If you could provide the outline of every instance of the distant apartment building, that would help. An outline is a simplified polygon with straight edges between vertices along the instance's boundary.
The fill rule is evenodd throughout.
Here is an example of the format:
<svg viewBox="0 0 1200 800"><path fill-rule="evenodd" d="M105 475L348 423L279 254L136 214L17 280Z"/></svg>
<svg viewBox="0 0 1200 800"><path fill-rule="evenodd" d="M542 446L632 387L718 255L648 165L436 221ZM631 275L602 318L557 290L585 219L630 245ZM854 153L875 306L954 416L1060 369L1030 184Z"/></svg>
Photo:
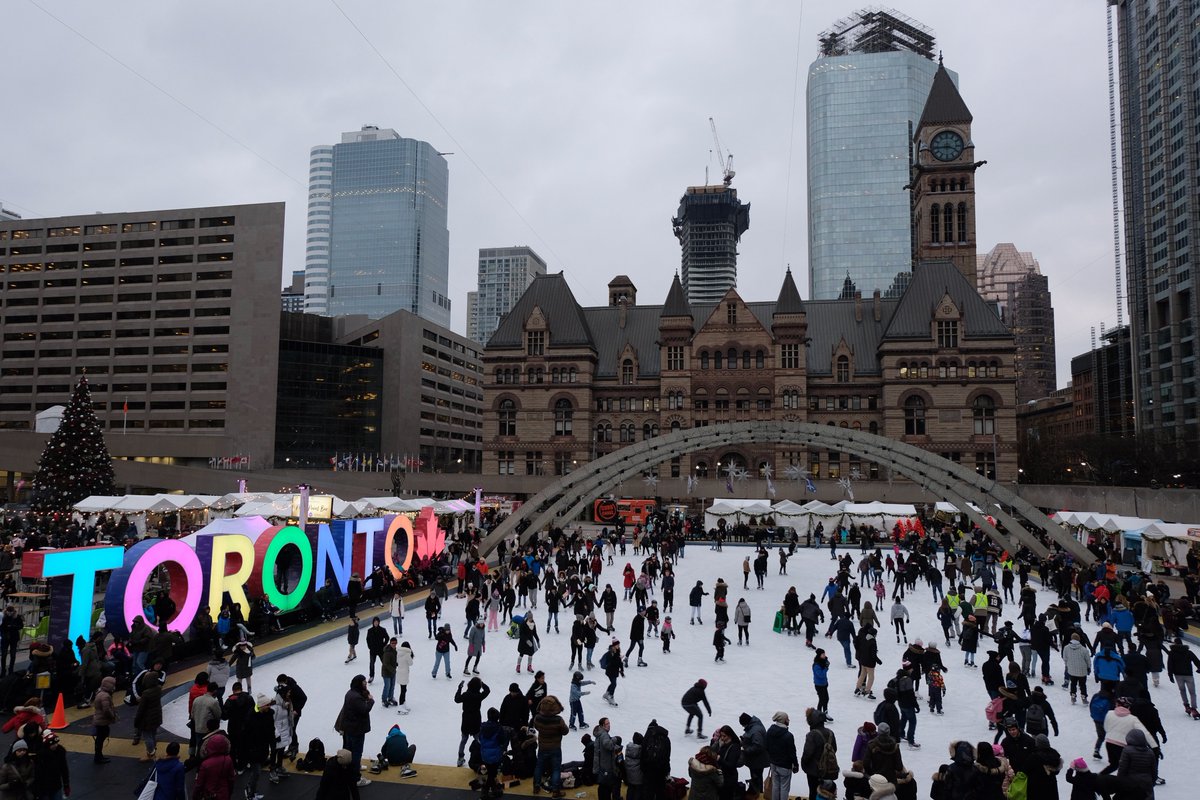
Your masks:
<svg viewBox="0 0 1200 800"><path fill-rule="evenodd" d="M406 310L440 325L449 326L451 304L448 294L449 231L447 227L448 165L443 155L427 142L401 137L396 131L368 125L357 131L344 133L339 144L315 147L311 150L308 231L306 250L306 311L334 316L363 314L379 319L397 310Z"/></svg>
<svg viewBox="0 0 1200 800"><path fill-rule="evenodd" d="M467 294L467 337L481 345L485 344L497 327L502 317L509 312L515 303L537 276L546 274L546 263L537 253L527 246L479 249L477 290Z"/></svg>
<svg viewBox="0 0 1200 800"><path fill-rule="evenodd" d="M77 376L87 373L97 416L108 432L109 449L118 457L160 459L168 463L206 463L211 458L247 456L251 467L269 466L273 453L279 317L279 277L282 267L284 204L273 203L0 221L0 431L32 431L36 414L54 405L66 405Z"/></svg>
<svg viewBox="0 0 1200 800"><path fill-rule="evenodd" d="M305 272L301 270L293 271L291 283L283 288L280 295L282 311L295 313L304 311L304 288Z"/></svg>

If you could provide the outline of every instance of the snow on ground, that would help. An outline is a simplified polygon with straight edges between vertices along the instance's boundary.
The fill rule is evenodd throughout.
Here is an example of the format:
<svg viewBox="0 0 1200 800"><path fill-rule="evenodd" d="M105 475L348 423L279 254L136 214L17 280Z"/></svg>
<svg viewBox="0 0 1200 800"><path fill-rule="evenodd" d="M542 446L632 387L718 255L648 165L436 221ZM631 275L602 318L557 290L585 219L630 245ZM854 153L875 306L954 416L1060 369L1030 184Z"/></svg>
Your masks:
<svg viewBox="0 0 1200 800"><path fill-rule="evenodd" d="M604 637L595 654L596 667L585 676L595 682L583 702L589 730L605 715L612 720L612 733L628 740L654 717L671 732L673 774L686 776L686 760L702 743L683 734L685 715L679 698L699 678L706 679L714 716L704 721L706 735L725 723L741 734L738 717L743 711L759 717L769 728L774 711L787 711L799 746L806 731L804 708L817 704L811 676L812 653L802 639L772 633L772 622L787 589L795 585L802 598L821 591L834 571L827 549L800 550L788 563L788 575L777 575L778 559L772 554L765 590L742 589L742 561L753 549L731 545L718 553L703 545L690 545L678 565L673 620L677 637L665 655L658 639L647 638L644 668L629 667L616 692L617 708L601 699L608 682L598 664ZM429 677L435 655L420 608L408 611L404 636L416 654L408 691L409 716L382 707L380 677L369 687L376 700L364 755L376 755L390 726L398 723L418 748L417 763L455 765L459 738L460 707L452 702L465 658L465 643L452 658L454 680ZM987 699L979 669L964 669L958 647L944 647L930 591L921 581L905 602L912 616L908 640L938 641L947 667L945 716L934 716L923 703L916 730L921 750L903 749L904 764L916 774L920 796L926 796L930 776L946 758L951 740L992 741L983 712ZM345 665L346 643L341 637L257 668L255 691L269 691L277 673L294 675L310 697L299 729L301 747L317 736L334 749L340 744L332 726L353 675L367 672L365 635L356 661ZM1163 674L1162 685L1151 690L1169 736L1160 770L1169 783L1157 789L1158 800L1183 797L1187 770L1178 763L1200 752L1200 724L1185 717L1176 689ZM822 625L816 644L830 655L830 708L841 767L845 770L858 726L871 718L876 702L854 697L855 669L847 668L838 641L825 639ZM709 592L719 576L729 583L729 615L742 596L752 606L751 645L726 647L726 663L714 663L712 597L705 597L702 626L689 626L688 590L700 579ZM1072 705L1064 689L1047 687L1061 732L1051 742L1067 762L1083 755L1093 767L1094 729L1085 704ZM547 633L543 601L534 612L543 645L534 660L534 668L546 671L549 690L568 705L570 611L560 613L560 633ZM502 632L489 633L480 676L492 690L483 707L498 706L514 679L524 692L534 676L514 671L517 644ZM903 649L888 626L878 635L882 665L877 669L875 693L882 699L882 688L899 664ZM185 696L164 708L164 727L186 737ZM444 606L444 619L461 639L466 601L451 596ZM631 555L615 558L601 576L622 596L621 571L626 563L641 564ZM633 603L620 602L613 632L627 646ZM581 758L580 731L564 739L564 761ZM1061 682L1062 662L1054 652L1052 674ZM1050 591L1039 591L1039 611L1053 598ZM990 640L982 640L977 660L982 665ZM1014 605L1006 605L1003 618L1016 620ZM727 635L736 641L736 629L731 625ZM1090 635L1097 627L1084 622Z"/></svg>

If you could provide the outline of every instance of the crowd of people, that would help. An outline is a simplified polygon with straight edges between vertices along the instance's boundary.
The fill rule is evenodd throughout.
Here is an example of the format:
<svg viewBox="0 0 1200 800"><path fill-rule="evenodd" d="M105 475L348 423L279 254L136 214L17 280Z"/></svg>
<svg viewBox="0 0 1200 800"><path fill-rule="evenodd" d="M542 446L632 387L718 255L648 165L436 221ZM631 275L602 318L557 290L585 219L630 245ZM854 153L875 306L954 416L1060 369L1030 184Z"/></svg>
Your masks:
<svg viewBox="0 0 1200 800"><path fill-rule="evenodd" d="M873 529L829 532L831 575L822 585L786 587L770 627L812 655L788 696L812 696L797 724L780 708L744 708L733 724L713 725L708 681L694 678L679 698L680 727L655 717L633 732L616 732L608 716L587 722L588 686L615 709L627 670L647 666L648 644L668 653L677 633L675 600L686 601L689 624L711 632L713 662L724 662L727 647L746 645L767 628L719 576L689 574L685 585L675 583L691 543L681 521L657 517L644 528L603 530L591 535L554 529L523 542L504 542L493 562L481 557L473 530L456 539L427 578L427 598L410 613L426 623L404 633L406 593L414 588L382 571L352 578L342 607L332 593L316 602L323 618L346 613L347 665L365 648L366 669L352 678L332 727L340 738L336 751L317 736L303 746L298 730L308 696L292 677L279 673L270 692L254 691L255 641L280 622L268 609L247 620L234 603L189 635L213 656L207 668L197 673L188 695L190 740L185 757L173 742L159 752L163 683L183 641L160 624L174 614L166 591L153 596L127 639L111 643L104 634L35 653L31 668L73 677L72 696L93 709L96 763L106 764L105 742L121 714L132 712L135 734L158 777L156 800L182 800L183 774L195 769L195 794L228 800L243 773L246 800L261 800L260 779L281 784L293 769L321 772L320 800L352 798L372 782L363 773L364 754L374 774L395 767L403 778L414 777L416 746L399 724L391 725L379 754L363 753L379 707L405 714L414 664L430 664L434 686L449 679L460 714L457 761L486 800L516 780L532 780L533 792L559 797L571 786L596 785L600 800L676 800L684 789L699 800L785 799L792 793L828 798L971 800L1056 798L1067 784L1073 797L1153 798L1167 733L1151 687L1174 683L1186 716L1199 719L1195 690L1196 654L1182 639L1196 599L1195 563L1180 595L1137 572L1120 573L1113 555L1098 546L1094 565L1081 566L1059 551L1043 559L1024 549L1010 553L975 531L930 525L926 535L900 532L883 543ZM977 681L988 698L977 737L946 741L948 759L934 774L918 775L905 765L905 750L919 750L918 714L945 714L948 674L962 663L963 682ZM0 795L33 800L40 762L48 781L69 787L69 776L49 777L58 762L38 696L18 707L5 730L18 737L0 774ZM736 548L728 566L742 571L742 591L774 592L800 542L774 545L760 536L750 549ZM839 743L829 724L846 699L829 696L834 660L855 671L853 696L874 703L852 742ZM1057 685L1096 732L1092 756L1059 753L1052 740L1066 722L1049 689ZM569 685L552 692L541 653L542 636L569 636ZM501 696L480 675L507 651L516 679ZM879 639L890 635L903 650L899 663L885 665ZM672 744L686 752L687 778L672 776ZM4 630L11 610L0 621L0 665L13 670ZM569 759L564 744L573 731L581 734L582 757ZM920 623L940 636L909 639L909 626ZM912 603L921 592L937 604L929 617L917 620L928 601ZM27 782L27 795L8 794L14 775ZM460 623L447 620L447 609L462 607ZM364 624L357 613L374 607L381 610ZM126 708L113 698L127 680ZM378 674L382 684L379 703L370 689ZM446 578L457 577L452 605ZM508 648L486 647L497 636Z"/></svg>

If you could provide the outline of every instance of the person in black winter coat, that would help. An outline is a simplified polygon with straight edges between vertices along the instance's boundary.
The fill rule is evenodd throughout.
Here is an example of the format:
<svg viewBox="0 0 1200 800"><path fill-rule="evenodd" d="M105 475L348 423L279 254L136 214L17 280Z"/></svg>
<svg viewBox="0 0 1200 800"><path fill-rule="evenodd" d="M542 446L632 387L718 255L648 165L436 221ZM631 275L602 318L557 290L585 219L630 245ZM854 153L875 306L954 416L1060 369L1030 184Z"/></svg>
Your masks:
<svg viewBox="0 0 1200 800"><path fill-rule="evenodd" d="M822 764L824 749L828 742L836 752L836 739L833 732L825 727L826 715L820 710L810 709L805 713L809 729L804 741L799 761L801 769L805 774L808 785L808 797L817 798L817 788L822 780L838 777L836 767L830 772L825 771Z"/></svg>
<svg viewBox="0 0 1200 800"><path fill-rule="evenodd" d="M876 706L873 716L873 721L877 726L882 723L886 723L893 736L898 735L900 728L900 713L896 704L897 694L895 690L889 687L884 690L884 699Z"/></svg>
<svg viewBox="0 0 1200 800"><path fill-rule="evenodd" d="M726 725L719 729L717 739L718 765L724 775L720 793L721 800L743 800L737 791L738 783L738 769L742 765L743 757L739 737L730 726Z"/></svg>
<svg viewBox="0 0 1200 800"><path fill-rule="evenodd" d="M748 793L755 795L763 793L763 771L770 766L770 760L766 750L765 736L766 730L759 718L743 712L739 717L739 723L743 729L741 740L742 756L749 773L749 779L747 789Z"/></svg>
<svg viewBox="0 0 1200 800"><path fill-rule="evenodd" d="M971 800L975 799L980 779L980 772L975 765L975 751L969 742L959 741L950 744L951 762L940 766L938 771L933 777L934 783L941 783L945 800Z"/></svg>
<svg viewBox="0 0 1200 800"><path fill-rule="evenodd" d="M700 708L701 703L711 716L712 710L706 695L707 682L703 679L698 679L684 694L681 699L681 706L688 713L685 725L685 735L690 735L693 731L691 723L694 717L697 721L696 732L699 738L703 739L704 716Z"/></svg>
<svg viewBox="0 0 1200 800"><path fill-rule="evenodd" d="M483 702L490 694L490 688L476 676L471 678L464 691L464 684L461 680L454 698L454 702L462 705L462 711L460 731L461 735L458 751L458 767L464 766L466 744L469 738L477 737L482 723L482 714L481 707Z"/></svg>
<svg viewBox="0 0 1200 800"><path fill-rule="evenodd" d="M376 662L382 655L390 638L386 629L382 627L380 617L374 616L366 635L366 642L369 658L369 664L368 683L373 682L375 675Z"/></svg>
<svg viewBox="0 0 1200 800"><path fill-rule="evenodd" d="M502 700L500 708L500 724L513 730L526 726L531 716L529 702L516 683L511 683L508 692Z"/></svg>

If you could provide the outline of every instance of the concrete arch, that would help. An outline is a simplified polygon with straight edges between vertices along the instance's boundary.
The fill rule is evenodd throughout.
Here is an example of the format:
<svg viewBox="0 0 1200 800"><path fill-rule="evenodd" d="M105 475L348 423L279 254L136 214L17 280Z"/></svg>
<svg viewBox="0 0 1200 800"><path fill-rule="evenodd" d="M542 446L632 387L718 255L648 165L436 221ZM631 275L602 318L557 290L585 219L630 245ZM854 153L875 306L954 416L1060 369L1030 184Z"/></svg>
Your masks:
<svg viewBox="0 0 1200 800"><path fill-rule="evenodd" d="M488 554L523 522L528 522L527 531L538 531L555 522L566 523L576 518L594 499L616 485L672 457L700 450L731 448L744 444L785 444L843 451L886 466L957 506L992 539L1008 549L1022 543L1042 557L1048 552L1038 539L1030 534L1013 514L1039 528L1075 558L1089 565L1096 557L1064 529L1004 486L954 462L906 443L861 431L808 423L776 421L726 423L678 431L625 447L589 463L585 467L557 480L529 500L482 541L481 552ZM988 512L1006 526L1007 534L1001 532L969 504Z"/></svg>

